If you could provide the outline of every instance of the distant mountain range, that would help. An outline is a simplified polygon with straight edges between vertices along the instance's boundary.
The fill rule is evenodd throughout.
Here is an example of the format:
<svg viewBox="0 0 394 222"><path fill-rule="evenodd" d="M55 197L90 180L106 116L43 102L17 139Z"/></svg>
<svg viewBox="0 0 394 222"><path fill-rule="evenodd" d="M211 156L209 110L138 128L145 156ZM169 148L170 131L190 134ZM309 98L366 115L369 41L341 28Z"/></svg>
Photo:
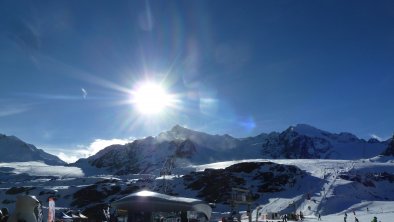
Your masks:
<svg viewBox="0 0 394 222"><path fill-rule="evenodd" d="M317 211L323 215L360 209L352 207L360 203L371 210L371 202L394 201L394 159L394 140L380 141L373 139L366 141L348 133L332 133L302 124L287 128L282 132L274 132L246 138L235 138L228 135L212 135L177 126L154 137L143 138L124 145L111 145L88 158L79 160L71 165L77 167L57 166L52 165L65 164L56 157L45 152L12 136L0 135L0 181L0 196L3 205L13 210L18 194L29 193L44 202L54 195L57 199L56 206L85 209L84 214L94 219L108 203L134 192L145 189L168 193L177 196L195 197L215 204L217 212L228 211L232 188L237 187L251 191L254 202L260 206L263 212L286 212L301 211L308 215L314 215ZM34 160L44 162L7 163ZM164 174L173 174L168 177L158 176Z"/></svg>
<svg viewBox="0 0 394 222"><path fill-rule="evenodd" d="M47 153L41 149L36 148L34 145L26 143L14 136L7 136L0 133L0 162L17 162L36 161L40 161L45 163L49 165L62 165L67 164L56 156L51 154Z"/></svg>
<svg viewBox="0 0 394 222"><path fill-rule="evenodd" d="M290 127L282 132L263 133L254 137L242 138L237 138L227 135L211 135L203 132L199 132L176 125L171 130L161 133L157 136L140 139L124 145L113 145L106 148L86 159L81 159L70 165L79 167L86 172L95 172L99 169L103 172L121 175L132 173L158 173L165 163L170 161L172 167L232 160L253 159L260 158L275 159L357 159L373 157L383 153L388 145L389 141L380 141L373 138L367 141L349 133L332 133L303 124Z"/></svg>
<svg viewBox="0 0 394 222"><path fill-rule="evenodd" d="M170 167L204 164L221 161L251 159L262 158L273 159L357 159L374 157L380 154L393 155L393 142L389 145L392 140L382 141L372 138L367 141L359 138L350 133L332 133L304 124L289 127L282 132L263 133L254 137L240 138L235 138L229 135L211 135L203 132L199 132L176 125L170 131L163 132L156 136L139 139L124 145L112 145L85 159L81 159L70 165L80 167L87 174L108 173L120 175L135 173L159 173L165 163ZM0 162L9 162L40 161L50 165L63 165L67 164L55 156L47 153L31 144L26 143L14 136L8 136L0 134Z"/></svg>

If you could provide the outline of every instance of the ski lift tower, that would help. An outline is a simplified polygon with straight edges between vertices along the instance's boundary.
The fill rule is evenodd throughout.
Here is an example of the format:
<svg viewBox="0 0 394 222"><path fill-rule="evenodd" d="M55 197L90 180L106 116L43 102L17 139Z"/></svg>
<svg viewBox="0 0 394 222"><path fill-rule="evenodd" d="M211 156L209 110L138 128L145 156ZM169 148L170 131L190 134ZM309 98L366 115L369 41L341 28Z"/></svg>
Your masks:
<svg viewBox="0 0 394 222"><path fill-rule="evenodd" d="M250 191L245 189L236 188L232 188L231 199L230 198L231 209L231 213L233 213L239 204L240 205L246 205L247 207L248 217L248 221L251 222L252 222L251 210L252 200L252 196Z"/></svg>
<svg viewBox="0 0 394 222"><path fill-rule="evenodd" d="M174 167L176 158L173 154L172 156L167 157L167 158L164 163L162 168L160 171L160 177L162 177L162 184L161 188L162 192L166 194L168 190L169 185L169 181L166 178L166 176L172 175L172 171Z"/></svg>

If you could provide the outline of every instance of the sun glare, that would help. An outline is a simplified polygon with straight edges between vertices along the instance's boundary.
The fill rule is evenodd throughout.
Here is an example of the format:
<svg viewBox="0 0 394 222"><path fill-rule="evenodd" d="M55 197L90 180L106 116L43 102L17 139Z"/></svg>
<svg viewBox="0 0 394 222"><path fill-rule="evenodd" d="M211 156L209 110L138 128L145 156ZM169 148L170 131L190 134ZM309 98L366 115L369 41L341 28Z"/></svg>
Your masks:
<svg viewBox="0 0 394 222"><path fill-rule="evenodd" d="M172 101L172 97L165 90L161 85L151 82L140 84L132 94L132 102L137 109L141 114L151 115L152 114L158 114L162 112L171 105Z"/></svg>

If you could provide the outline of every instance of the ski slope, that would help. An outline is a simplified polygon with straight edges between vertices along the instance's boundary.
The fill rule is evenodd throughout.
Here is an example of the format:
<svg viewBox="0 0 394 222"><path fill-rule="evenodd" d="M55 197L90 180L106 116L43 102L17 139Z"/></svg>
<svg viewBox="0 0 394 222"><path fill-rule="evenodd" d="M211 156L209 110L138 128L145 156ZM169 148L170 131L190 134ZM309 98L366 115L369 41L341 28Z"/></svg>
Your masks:
<svg viewBox="0 0 394 222"><path fill-rule="evenodd" d="M371 221L374 215L381 221L393 221L394 215L394 184L386 180L380 180L380 175L387 173L394 174L394 162L392 158L377 158L354 160L291 159L252 159L237 161L216 162L211 164L197 165L191 165L173 171L179 173L167 178L172 184L177 184L175 192L182 196L195 197L195 193L185 188L182 176L195 171L203 171L207 169L222 169L241 162L273 162L278 164L291 165L295 166L306 172L306 176L299 180L295 187L289 187L282 192L265 193L252 205L254 222L257 208L260 213L276 212L281 213L298 212L302 211L306 217L306 221L317 221L317 214L322 214L322 221L343 221L344 212L348 214L348 222L354 222L353 210L360 221ZM12 186L30 188L26 191L31 195L35 195L45 201L48 195L56 194L60 197L56 203L59 207L68 208L73 201L73 195L82 189L96 186L97 191L102 192L113 186L118 186L120 190L125 191L133 185L134 181L145 181L148 187L160 182L159 178L151 182L151 175L131 175L123 176L105 175L87 176L83 174L80 168L74 167L57 167L49 166L40 162L26 162L22 163L0 163L0 167L2 183L0 187L0 198L9 202L8 204L3 201L1 205L7 207L12 211L14 204L15 195L6 193ZM107 202L122 197L125 193L106 197L102 201ZM228 211L229 205L217 206L216 210L221 212ZM372 186L357 182L361 177L362 182L370 180L375 184Z"/></svg>
<svg viewBox="0 0 394 222"><path fill-rule="evenodd" d="M343 179L345 177L360 176L379 175L385 172L394 174L394 164L391 158L370 158L372 159L350 160L292 159L259 159L249 160L220 162L209 164L193 166L197 171L202 171L206 169L222 169L234 164L241 162L259 162L268 161L280 164L293 165L298 167L316 178L321 178L320 183L306 181L299 190L306 190L306 193L299 193L295 192L291 194L264 194L266 202L258 207L260 212L278 212L289 213L289 205L293 204L297 213L301 211L307 217L306 221L317 221L317 215L320 213L323 217L323 221L343 221L343 216L346 211L348 215L348 221L355 221L353 211L355 209L359 221L371 221L374 215L378 215L378 221L393 221L394 211L394 186L392 183L380 182L375 182L375 187L369 187L361 186L356 182ZM256 208L251 214L256 216ZM289 196L293 198L283 198L283 196ZM391 201L384 201L386 199Z"/></svg>

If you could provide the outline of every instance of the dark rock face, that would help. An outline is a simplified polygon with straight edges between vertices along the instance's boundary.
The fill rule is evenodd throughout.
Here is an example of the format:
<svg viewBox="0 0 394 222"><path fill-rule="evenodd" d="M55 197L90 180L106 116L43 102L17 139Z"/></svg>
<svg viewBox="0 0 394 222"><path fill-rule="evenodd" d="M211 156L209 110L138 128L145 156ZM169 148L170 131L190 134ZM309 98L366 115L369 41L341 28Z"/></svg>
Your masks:
<svg viewBox="0 0 394 222"><path fill-rule="evenodd" d="M188 139L186 140L179 143L181 144L177 145L176 143L176 147L175 156L179 158L191 158L197 151L195 144L190 140Z"/></svg>
<svg viewBox="0 0 394 222"><path fill-rule="evenodd" d="M189 139L184 140L166 141L156 141L151 137L140 140L135 140L134 142L123 145L113 145L105 148L95 155L88 158L79 160L70 166L78 166L83 168L83 162L88 162L88 164L94 167L104 169L109 173L117 175L122 175L144 173L150 173L154 170L160 169L167 158L171 157L183 159L187 159L192 158L197 151L195 144Z"/></svg>
<svg viewBox="0 0 394 222"><path fill-rule="evenodd" d="M287 140L285 140L285 145L284 150L286 158L306 158L304 159L321 158L330 148L330 143L324 139L318 138L313 139L309 137L305 136L298 136L291 141ZM321 145L319 148L317 144Z"/></svg>
<svg viewBox="0 0 394 222"><path fill-rule="evenodd" d="M272 162L246 162L233 165L224 169L207 169L202 172L194 172L184 176L183 178L186 189L198 191L197 196L208 202L227 203L231 196L232 187L235 187L253 190L253 198L258 199L261 193L274 192L279 192L284 190L286 186L291 187L296 183L297 179L305 174L299 169L293 166L289 166L271 163Z"/></svg>
<svg viewBox="0 0 394 222"><path fill-rule="evenodd" d="M263 156L267 156L275 159L277 158L298 159L324 159L330 157L330 151L333 147L328 139L316 137L312 137L305 135L300 134L290 129L289 129L279 134L271 134L270 140L266 140L262 145L262 152Z"/></svg>
<svg viewBox="0 0 394 222"><path fill-rule="evenodd" d="M377 186L374 184L377 182L381 182L386 181L390 183L394 183L394 174L384 172L382 173L376 174L368 173L370 174L360 175L345 175L347 174L340 175L340 178L346 180L356 182L361 184L365 186L366 187L373 187Z"/></svg>
<svg viewBox="0 0 394 222"><path fill-rule="evenodd" d="M394 156L394 134L387 148L382 154L382 155L387 156Z"/></svg>
<svg viewBox="0 0 394 222"><path fill-rule="evenodd" d="M108 171L112 172L116 175L121 175L135 173L139 173L141 170L138 163L139 163L137 151L132 144L128 144L123 146L117 145L113 145L113 147L108 147L111 149L107 153L99 158L91 160L91 166L95 166L98 168L104 168L108 169Z"/></svg>

